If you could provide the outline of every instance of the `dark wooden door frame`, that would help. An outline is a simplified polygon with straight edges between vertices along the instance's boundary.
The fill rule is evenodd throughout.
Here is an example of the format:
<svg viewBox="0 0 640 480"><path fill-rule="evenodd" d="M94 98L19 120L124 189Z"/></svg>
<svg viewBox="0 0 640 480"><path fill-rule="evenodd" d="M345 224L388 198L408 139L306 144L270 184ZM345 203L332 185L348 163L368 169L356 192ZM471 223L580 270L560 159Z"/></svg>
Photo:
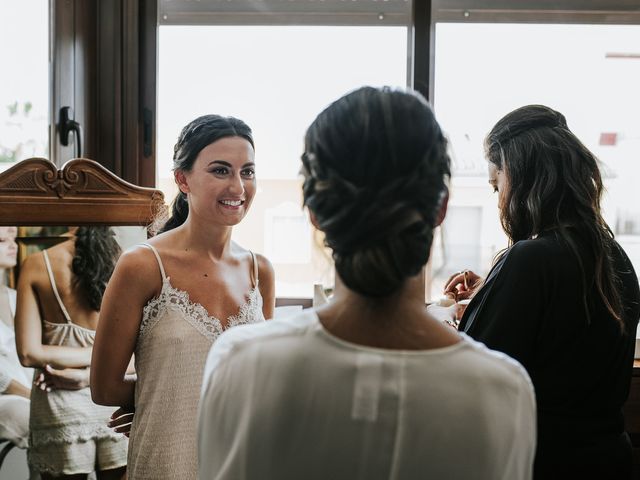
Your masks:
<svg viewBox="0 0 640 480"><path fill-rule="evenodd" d="M51 22L51 46L50 145L51 159L59 166L76 155L75 142L71 141L69 146L61 146L59 131L59 111L64 106L71 107L75 119L83 128L83 157L95 160L126 181L143 186L155 187L155 135L157 40L157 0L50 0Z"/></svg>

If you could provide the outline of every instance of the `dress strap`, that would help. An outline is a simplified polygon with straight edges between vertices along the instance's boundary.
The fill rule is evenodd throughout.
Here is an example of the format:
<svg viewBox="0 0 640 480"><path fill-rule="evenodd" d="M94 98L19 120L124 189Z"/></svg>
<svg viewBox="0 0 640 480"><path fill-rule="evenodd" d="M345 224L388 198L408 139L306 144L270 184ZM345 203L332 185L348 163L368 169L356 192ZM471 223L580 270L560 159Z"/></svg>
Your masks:
<svg viewBox="0 0 640 480"><path fill-rule="evenodd" d="M157 260L162 278L163 283L165 282L167 277L166 276L162 261L158 252L155 247L148 243L144 243L140 244L150 249L154 254Z"/></svg>
<svg viewBox="0 0 640 480"><path fill-rule="evenodd" d="M252 272L251 278L253 285L254 288L258 286L259 282L258 273L258 263L255 254L251 251L248 252L251 254L252 260Z"/></svg>
<svg viewBox="0 0 640 480"><path fill-rule="evenodd" d="M53 293L65 318L68 323L72 323L70 316L63 303L60 296L56 285L47 251L43 249L43 254L45 263L49 278Z"/></svg>

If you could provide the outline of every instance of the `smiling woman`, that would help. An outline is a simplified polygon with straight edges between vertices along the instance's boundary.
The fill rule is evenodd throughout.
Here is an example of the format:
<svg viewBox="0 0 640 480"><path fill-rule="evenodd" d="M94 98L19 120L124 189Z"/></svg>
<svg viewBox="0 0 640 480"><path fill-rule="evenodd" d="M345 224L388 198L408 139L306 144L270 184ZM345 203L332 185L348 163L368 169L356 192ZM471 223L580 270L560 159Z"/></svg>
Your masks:
<svg viewBox="0 0 640 480"><path fill-rule="evenodd" d="M176 168L174 173L176 181L180 189L181 194L188 194L197 189L204 191L202 195L193 196L190 208L191 215L195 216L222 215L225 219L219 219L224 223L232 226L240 222L247 212L255 195L256 188L254 154L253 143L246 138L238 137L229 137L220 139L204 148L200 153L201 160L197 161L190 167ZM212 210L211 205L217 206Z"/></svg>
<svg viewBox="0 0 640 480"><path fill-rule="evenodd" d="M272 317L275 303L273 270L267 259L243 248L231 240L232 227L240 223L247 213L256 191L252 129L236 118L206 115L196 119L184 127L174 148L174 177L180 191L173 204L171 215L153 239L124 253L120 258L105 294L92 362L92 395L97 403L122 407L127 412L135 411L130 433L128 479L196 479L196 412L205 360L212 343L222 331L237 324L259 322ZM127 366L134 352L137 378L125 377ZM117 431L127 431L119 418L114 423Z"/></svg>

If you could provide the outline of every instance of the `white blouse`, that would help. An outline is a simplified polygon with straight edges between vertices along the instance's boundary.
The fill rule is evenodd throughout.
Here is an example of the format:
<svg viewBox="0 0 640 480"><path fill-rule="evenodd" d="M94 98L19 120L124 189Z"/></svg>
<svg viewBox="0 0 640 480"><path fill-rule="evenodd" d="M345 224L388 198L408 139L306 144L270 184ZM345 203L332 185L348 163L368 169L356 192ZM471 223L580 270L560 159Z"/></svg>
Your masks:
<svg viewBox="0 0 640 480"><path fill-rule="evenodd" d="M235 327L219 336L209 354L205 368L199 412L199 479L238 480L245 479L366 480L431 478L436 479L517 480L531 478L536 438L535 398L531 381L520 364L503 354L489 350L463 334L461 342L444 348L416 351L387 350L356 345L337 338L324 329L314 311L308 310L294 316L254 325Z"/></svg>

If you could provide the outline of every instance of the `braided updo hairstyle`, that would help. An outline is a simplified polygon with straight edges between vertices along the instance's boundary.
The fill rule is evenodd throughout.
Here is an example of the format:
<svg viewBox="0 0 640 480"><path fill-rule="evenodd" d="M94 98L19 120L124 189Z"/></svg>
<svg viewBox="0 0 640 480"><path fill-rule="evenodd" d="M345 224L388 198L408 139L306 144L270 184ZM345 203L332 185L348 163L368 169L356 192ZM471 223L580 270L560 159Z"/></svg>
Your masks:
<svg viewBox="0 0 640 480"><path fill-rule="evenodd" d="M183 128L177 142L174 147L173 164L173 170L191 171L200 151L209 145L223 138L232 137L240 137L246 140L255 148L251 129L246 123L236 118L211 114L198 117ZM180 191L172 203L171 216L156 233L162 233L173 229L184 223L188 216L189 208L186 194Z"/></svg>
<svg viewBox="0 0 640 480"><path fill-rule="evenodd" d="M357 293L371 297L385 297L398 290L407 278L418 274L427 261L440 208L450 173L450 161L446 151L446 141L430 107L420 94L388 88L363 87L337 100L321 113L307 130L302 164L304 203L314 215L320 228L325 234L325 244L332 249L336 270L345 285Z"/></svg>

